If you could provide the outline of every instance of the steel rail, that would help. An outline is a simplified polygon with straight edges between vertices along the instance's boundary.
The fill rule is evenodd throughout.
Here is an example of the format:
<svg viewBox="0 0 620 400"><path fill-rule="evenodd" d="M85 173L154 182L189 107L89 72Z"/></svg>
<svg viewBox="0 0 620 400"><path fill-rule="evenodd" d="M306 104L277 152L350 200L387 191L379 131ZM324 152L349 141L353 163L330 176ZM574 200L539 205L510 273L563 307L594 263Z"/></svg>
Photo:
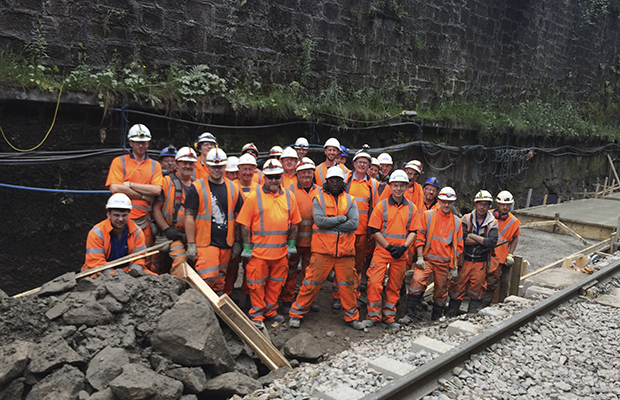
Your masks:
<svg viewBox="0 0 620 400"><path fill-rule="evenodd" d="M572 285L530 308L506 320L487 331L483 332L467 342L429 362L381 389L368 395L364 399L373 400L418 399L430 393L438 387L437 380L443 375L470 358L470 356L483 350L507 336L511 335L514 331L532 320L537 316L547 313L561 304L579 295L580 289L601 281L613 274L620 272L620 261L617 261L583 280Z"/></svg>

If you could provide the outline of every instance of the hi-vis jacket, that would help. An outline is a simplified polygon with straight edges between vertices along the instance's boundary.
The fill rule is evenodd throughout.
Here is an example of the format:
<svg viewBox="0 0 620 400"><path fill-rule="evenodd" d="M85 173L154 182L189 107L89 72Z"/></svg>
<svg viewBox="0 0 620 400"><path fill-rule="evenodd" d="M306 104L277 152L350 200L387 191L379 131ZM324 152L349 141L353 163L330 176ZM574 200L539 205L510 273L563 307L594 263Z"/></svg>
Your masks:
<svg viewBox="0 0 620 400"><path fill-rule="evenodd" d="M162 207L162 214L166 222L169 226L173 227L182 232L185 232L184 221L184 214L185 210L183 204L185 201L185 192L183 189L183 185L179 178L173 174L164 177L164 182L162 187L165 197L164 203Z"/></svg>
<svg viewBox="0 0 620 400"><path fill-rule="evenodd" d="M212 199L208 180L200 179L193 182L199 197L199 207L195 219L195 242L197 247L208 247L211 243L212 204ZM235 218L234 209L241 194L237 188L231 180L224 178L224 182L226 186L227 198L227 223L228 227L226 240L227 246L233 246L235 237Z"/></svg>
<svg viewBox="0 0 620 400"><path fill-rule="evenodd" d="M498 223L499 241L508 243L499 246L495 248L495 255L501 264L505 263L507 255L509 254L510 243L515 237L520 235L520 222L512 213L508 213L507 217L497 219Z"/></svg>
<svg viewBox="0 0 620 400"><path fill-rule="evenodd" d="M457 260L463 252L464 245L461 220L451 212L447 215L437 209L423 212L419 214L421 226L416 237L415 243L415 247L424 246L423 253L423 257L431 262L449 264L451 268L457 268Z"/></svg>
<svg viewBox="0 0 620 400"><path fill-rule="evenodd" d="M388 198L379 202L373 212L369 222L369 228L378 230L385 238L389 244L399 246L404 245L408 235L412 232L419 230L419 220L416 206L410 201L403 197L401 203L397 204L391 194ZM377 242L376 252L386 257L391 257L390 253Z"/></svg>
<svg viewBox="0 0 620 400"><path fill-rule="evenodd" d="M363 180L359 180L356 176L354 171L345 179L345 189L347 193L354 197L357 207L359 215L359 222L358 227L355 233L359 235L367 234L368 226L368 221L373 209L378 201L379 197L378 190L378 183L375 179L371 178L366 174Z"/></svg>
<svg viewBox="0 0 620 400"><path fill-rule="evenodd" d="M96 225L90 230L87 238L86 247L85 263L82 267L82 271L84 271L98 267L107 263L111 247L111 233L113 228L108 218ZM146 249L144 233L130 218L127 223L128 232L127 239L128 255ZM145 259L141 258L132 262L129 266L122 268L123 270L136 269L142 271L145 265Z"/></svg>
<svg viewBox="0 0 620 400"><path fill-rule="evenodd" d="M310 247L311 245L313 222L313 198L317 195L319 190L317 186L313 184L308 192L298 182L295 184L291 184L288 189L293 193L296 199L302 220L299 224L297 239L297 247Z"/></svg>
<svg viewBox="0 0 620 400"><path fill-rule="evenodd" d="M313 201L313 214L314 222L311 248L311 252L328 255L335 257L347 257L355 255L355 232L358 226L359 214L353 197L345 192L341 192L336 198L322 189L321 188ZM338 221L337 216L345 216L348 218L343 222Z"/></svg>
<svg viewBox="0 0 620 400"><path fill-rule="evenodd" d="M476 221L476 212L475 210L463 216L462 221L464 239L470 232L484 237L483 244L481 245L466 245L464 251L464 259L467 261L480 262L489 260L493 248L496 244L498 239L498 225L496 220L492 213L488 211L481 225L479 227Z"/></svg>
<svg viewBox="0 0 620 400"><path fill-rule="evenodd" d="M321 187L325 184L327 171L329 167L324 162L317 166L317 167L315 171L315 183L320 187ZM343 171L346 175L347 169L343 164L338 164L337 166L339 166Z"/></svg>

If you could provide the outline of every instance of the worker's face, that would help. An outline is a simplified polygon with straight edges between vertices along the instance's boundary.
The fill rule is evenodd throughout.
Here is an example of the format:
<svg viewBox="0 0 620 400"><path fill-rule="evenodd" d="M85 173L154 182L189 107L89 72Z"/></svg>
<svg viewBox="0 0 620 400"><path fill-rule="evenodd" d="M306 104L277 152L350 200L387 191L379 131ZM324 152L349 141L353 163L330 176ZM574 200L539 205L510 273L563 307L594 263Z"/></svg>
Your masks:
<svg viewBox="0 0 620 400"><path fill-rule="evenodd" d="M441 200L440 198L439 202L440 206L440 211L444 214L446 215L450 213L453 205L455 204L455 201Z"/></svg>
<svg viewBox="0 0 620 400"><path fill-rule="evenodd" d="M428 184L423 188L423 192L426 204L431 204L437 196L438 190L435 186Z"/></svg>
<svg viewBox="0 0 620 400"><path fill-rule="evenodd" d="M308 152L308 149L306 148L295 148L296 151L300 160L304 157L305 157Z"/></svg>
<svg viewBox="0 0 620 400"><path fill-rule="evenodd" d="M475 202L475 207L476 213L478 217L482 217L486 215L491 205L491 202L487 201L477 201L479 202Z"/></svg>
<svg viewBox="0 0 620 400"><path fill-rule="evenodd" d="M343 186L343 179L339 177L332 177L328 179L327 180L328 188L331 193L337 193L341 191Z"/></svg>
<svg viewBox="0 0 620 400"><path fill-rule="evenodd" d="M371 165L368 169L368 174L369 172L370 177L375 178L379 172L379 167L375 165Z"/></svg>
<svg viewBox="0 0 620 400"><path fill-rule="evenodd" d="M251 155L256 159L258 159L258 152L256 152L256 151L252 149L249 149L245 152Z"/></svg>
<svg viewBox="0 0 620 400"><path fill-rule="evenodd" d="M139 157L143 157L145 156L149 146L150 142L151 141L135 141L131 140L130 139L129 144L132 149L134 155Z"/></svg>
<svg viewBox="0 0 620 400"><path fill-rule="evenodd" d="M282 164L284 170L289 174L294 173L297 163L298 160L295 158L287 157L285 158L281 158L280 160Z"/></svg>
<svg viewBox="0 0 620 400"><path fill-rule="evenodd" d="M265 178L264 185L267 186L268 190L272 192L272 193L276 193L279 191L282 180L282 176L281 174L279 175L264 175Z"/></svg>
<svg viewBox="0 0 620 400"><path fill-rule="evenodd" d="M329 160L331 162L335 162L336 157L340 149L339 149L335 147L329 146L324 149L324 150L327 160Z"/></svg>
<svg viewBox="0 0 620 400"><path fill-rule="evenodd" d="M224 173L225 169L224 170L225 165L215 166L207 165L209 172L210 176L213 180L218 181L223 178Z"/></svg>
<svg viewBox="0 0 620 400"><path fill-rule="evenodd" d="M256 170L256 166L249 164L238 165L239 170L238 174L239 178L242 182L249 183L252 179L254 175ZM248 186L247 184L244 186Z"/></svg>
<svg viewBox="0 0 620 400"><path fill-rule="evenodd" d="M127 224L129 217L130 210L114 209L107 209L107 215L112 225L115 230L123 230Z"/></svg>
<svg viewBox="0 0 620 400"><path fill-rule="evenodd" d="M383 176L387 176L390 172L392 169L392 165L390 164L381 164L380 169L381 167L381 172Z"/></svg>
<svg viewBox="0 0 620 400"><path fill-rule="evenodd" d="M165 169L172 173L176 172L177 168L177 164L173 156L167 156L163 157L160 161L161 166L162 164L162 169Z"/></svg>
<svg viewBox="0 0 620 400"><path fill-rule="evenodd" d="M302 187L306 188L311 186L312 184L312 180L314 176L314 170L308 169L304 170L302 170L297 172L298 181L299 181Z"/></svg>
<svg viewBox="0 0 620 400"><path fill-rule="evenodd" d="M231 180L236 180L238 177L238 172L236 171L232 172L228 171L226 171L226 177Z"/></svg>
<svg viewBox="0 0 620 400"><path fill-rule="evenodd" d="M407 174L409 178L409 186L413 186L413 185L417 180L420 176L420 173L416 171L417 170L410 168L405 169L405 171Z"/></svg>
<svg viewBox="0 0 620 400"><path fill-rule="evenodd" d="M202 142L200 145L199 150L200 148L201 157L204 159L202 160L206 159L206 156L211 149L215 148L215 143L209 142Z"/></svg>
<svg viewBox="0 0 620 400"><path fill-rule="evenodd" d="M370 161L366 158L362 157L360 158L359 158L353 162L353 165L357 174L359 175L363 175L367 173L369 169Z"/></svg>
<svg viewBox="0 0 620 400"><path fill-rule="evenodd" d="M194 173L195 168L195 164L193 162L185 161L181 161L178 163L179 169L179 173L180 177L182 180L186 180L192 177Z"/></svg>
<svg viewBox="0 0 620 400"><path fill-rule="evenodd" d="M337 155L335 161L336 159L336 163L341 164L345 164L347 160L347 157L343 156Z"/></svg>
<svg viewBox="0 0 620 400"><path fill-rule="evenodd" d="M392 182L391 184L390 182L390 187L392 194L392 195L396 201L400 201L402 198L406 190L407 186L407 184L403 182Z"/></svg>
<svg viewBox="0 0 620 400"><path fill-rule="evenodd" d="M511 211L512 205L513 204L498 204L498 207L497 207L500 214L507 214Z"/></svg>

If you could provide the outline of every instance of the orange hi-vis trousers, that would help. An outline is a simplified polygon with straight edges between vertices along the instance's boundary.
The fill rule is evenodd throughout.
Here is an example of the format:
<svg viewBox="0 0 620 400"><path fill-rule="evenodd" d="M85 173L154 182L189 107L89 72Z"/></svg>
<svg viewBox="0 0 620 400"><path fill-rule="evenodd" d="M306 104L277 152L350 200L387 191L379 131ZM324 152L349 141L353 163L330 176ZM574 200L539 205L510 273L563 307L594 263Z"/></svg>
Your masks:
<svg viewBox="0 0 620 400"><path fill-rule="evenodd" d="M357 290L358 286L359 287L363 269L366 258L366 251L369 239L366 233L362 235L356 235L355 240L355 254L354 258L355 262L355 268L357 276L355 283L356 295L359 300L360 294ZM332 293L333 299L340 299L339 288L335 280L332 284Z"/></svg>
<svg viewBox="0 0 620 400"><path fill-rule="evenodd" d="M277 302L286 278L288 267L288 261L287 257L274 260L269 260L263 259L253 256L248 263L246 267L246 273L247 287L249 291L251 306L249 313L250 318L255 321L263 321L265 317L270 318L277 314Z"/></svg>
<svg viewBox="0 0 620 400"><path fill-rule="evenodd" d="M297 297L289 313L290 318L303 318L316 298L320 290L323 283L331 271L335 270L335 281L339 286L339 290L344 311L344 320L347 322L359 319L359 312L357 306L357 298L355 286L357 275L355 269L355 261L353 256L343 257L335 257L328 255L316 253L312 253L310 263L306 271L306 275Z"/></svg>
<svg viewBox="0 0 620 400"><path fill-rule="evenodd" d="M205 282L219 295L223 293L227 268L230 257L231 249L223 249L213 246L206 247L198 247L197 250L198 255L195 267L196 271Z"/></svg>
<svg viewBox="0 0 620 400"><path fill-rule="evenodd" d="M161 251L153 256L153 266L156 267L156 273L160 274L169 272L170 274L182 279L181 265L185 262L187 262L187 258L184 243L180 239L171 243L169 252L167 253Z"/></svg>
<svg viewBox="0 0 620 400"><path fill-rule="evenodd" d="M442 307L446 306L448 295L448 285L449 283L448 276L450 269L449 263L442 263L426 260L424 270L419 269L415 269L408 291L408 295L422 296L427 289L429 276L433 273L434 284L435 282L433 299L435 304Z"/></svg>
<svg viewBox="0 0 620 400"><path fill-rule="evenodd" d="M449 284L449 294L451 299L462 301L467 294L471 299L480 300L486 288L486 279L487 269L489 265L489 261L479 262L468 261L466 259L463 264L459 269L457 279Z"/></svg>
<svg viewBox="0 0 620 400"><path fill-rule="evenodd" d="M367 289L368 309L367 317L373 321L389 323L394 322L396 314L396 306L400 297L400 291L404 278L404 274L407 262L407 257L406 253L397 260L389 256L384 256L376 252L367 271L368 278ZM390 265L388 276L388 284L385 290L385 297L383 301L381 295L384 289L383 284L388 262Z"/></svg>
<svg viewBox="0 0 620 400"><path fill-rule="evenodd" d="M243 258L240 256L230 260L226 271L224 291L225 294L230 295L234 289L234 285L237 279L238 275L239 267L239 263L242 263L244 269L243 272L243 279L241 289L243 294L249 294L249 291L247 287L246 276L245 270L248 262L248 260Z"/></svg>
<svg viewBox="0 0 620 400"><path fill-rule="evenodd" d="M307 268L310 263L311 255L311 247L301 247L297 246L297 254L291 255L288 262L288 275L280 297L283 302L292 302L295 297L295 292L297 281L298 264L301 258L301 263L302 267L301 272L301 279L304 280Z"/></svg>

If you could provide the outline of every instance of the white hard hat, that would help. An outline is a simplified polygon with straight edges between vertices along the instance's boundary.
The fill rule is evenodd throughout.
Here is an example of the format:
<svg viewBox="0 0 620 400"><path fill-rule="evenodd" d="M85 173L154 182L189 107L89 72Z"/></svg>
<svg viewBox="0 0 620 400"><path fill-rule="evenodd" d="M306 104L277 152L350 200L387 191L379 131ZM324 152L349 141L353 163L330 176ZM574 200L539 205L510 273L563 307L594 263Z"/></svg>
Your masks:
<svg viewBox="0 0 620 400"><path fill-rule="evenodd" d="M241 153L243 154L249 150L253 150L254 151L258 154L258 150L256 146L252 143L246 143L242 148L242 149Z"/></svg>
<svg viewBox="0 0 620 400"><path fill-rule="evenodd" d="M299 148L308 149L309 147L309 143L307 139L303 137L299 137L296 141L294 145L295 148Z"/></svg>
<svg viewBox="0 0 620 400"><path fill-rule="evenodd" d="M257 166L257 163L255 158L250 154L244 154L239 157L239 160L237 165L252 165Z"/></svg>
<svg viewBox="0 0 620 400"><path fill-rule="evenodd" d="M127 136L128 140L137 141L150 141L152 137L150 132L148 128L144 125L140 124L135 124L130 128Z"/></svg>
<svg viewBox="0 0 620 400"><path fill-rule="evenodd" d="M198 138L197 143L199 144L205 142L210 142L216 144L217 144L217 141L214 135L208 132L203 132Z"/></svg>
<svg viewBox="0 0 620 400"><path fill-rule="evenodd" d="M283 150L281 146L275 145L270 150L270 157L278 156L277 157L281 156Z"/></svg>
<svg viewBox="0 0 620 400"><path fill-rule="evenodd" d="M334 147L338 149L339 152L340 150L340 142L335 138L331 138L327 140L324 145L324 148L330 147Z"/></svg>
<svg viewBox="0 0 620 400"><path fill-rule="evenodd" d="M298 172L302 170L315 170L316 166L313 160L307 157L303 157L301 161L299 161L296 168L296 172Z"/></svg>
<svg viewBox="0 0 620 400"><path fill-rule="evenodd" d="M455 201L457 198L456 194L453 188L447 186L443 188L442 188L439 193L438 195L438 199L448 201Z"/></svg>
<svg viewBox="0 0 620 400"><path fill-rule="evenodd" d="M391 165L393 164L392 157L387 153L381 153L377 158L379 164L387 164Z"/></svg>
<svg viewBox="0 0 620 400"><path fill-rule="evenodd" d="M474 202L476 202L487 201L492 203L493 201L493 199L491 193L485 190L481 190L475 195Z"/></svg>
<svg viewBox="0 0 620 400"><path fill-rule="evenodd" d="M263 173L266 175L274 175L283 174L284 171L282 165L279 160L275 159L268 159L263 166Z"/></svg>
<svg viewBox="0 0 620 400"><path fill-rule="evenodd" d="M221 148L217 148L217 147L212 149L207 153L206 160L207 165L214 166L222 166L226 164L227 160L227 155Z"/></svg>
<svg viewBox="0 0 620 400"><path fill-rule="evenodd" d="M399 169L394 171L393 171L389 179L389 183L396 182L401 182L408 183L409 179L405 171Z"/></svg>
<svg viewBox="0 0 620 400"><path fill-rule="evenodd" d="M336 177L340 178L344 180L344 173L342 169L338 166L331 166L327 171L326 175L326 179L333 178L331 177Z"/></svg>
<svg viewBox="0 0 620 400"><path fill-rule="evenodd" d="M106 209L121 209L132 210L132 204L130 198L126 194L122 193L116 193L111 196L108 200L106 205Z"/></svg>
<svg viewBox="0 0 620 400"><path fill-rule="evenodd" d="M419 173L422 174L423 168L423 166L421 162L417 160L412 160L406 164L404 168L406 169L411 168L409 169L413 169Z"/></svg>
<svg viewBox="0 0 620 400"><path fill-rule="evenodd" d="M512 194L508 191L504 190L499 193L496 197L496 203L499 204L512 204L514 203L514 199Z"/></svg>
<svg viewBox="0 0 620 400"><path fill-rule="evenodd" d="M237 172L239 171L238 164L239 158L235 156L232 156L227 159L226 170L228 172Z"/></svg>
<svg viewBox="0 0 620 400"><path fill-rule="evenodd" d="M380 166L380 164L378 160L376 159L378 158L372 157L371 160L371 165Z"/></svg>
<svg viewBox="0 0 620 400"><path fill-rule="evenodd" d="M176 161L180 161L197 162L197 155L195 151L189 147L185 146L180 149L179 150L176 155L175 159Z"/></svg>
<svg viewBox="0 0 620 400"><path fill-rule="evenodd" d="M367 153L362 151L358 153L354 156L353 161L355 161L359 158L367 158L369 161L370 162L372 161L372 157Z"/></svg>
<svg viewBox="0 0 620 400"><path fill-rule="evenodd" d="M291 147L287 147L281 154L280 158L293 158L298 159L299 157L296 151Z"/></svg>

